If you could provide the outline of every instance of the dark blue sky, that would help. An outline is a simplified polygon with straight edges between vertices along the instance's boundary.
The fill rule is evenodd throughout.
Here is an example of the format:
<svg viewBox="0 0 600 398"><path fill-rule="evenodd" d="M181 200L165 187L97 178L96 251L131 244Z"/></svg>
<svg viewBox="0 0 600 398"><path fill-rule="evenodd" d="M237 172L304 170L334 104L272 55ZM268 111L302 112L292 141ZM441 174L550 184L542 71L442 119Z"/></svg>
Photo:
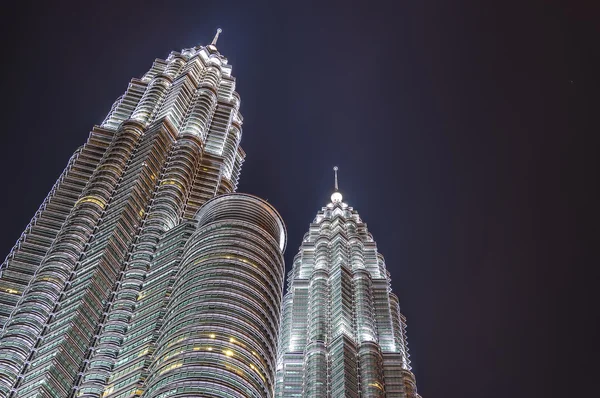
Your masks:
<svg viewBox="0 0 600 398"><path fill-rule="evenodd" d="M340 188L347 202L361 212L384 255L408 323L409 344L420 393L426 398L585 397L593 379L591 360L599 348L587 341L598 337L598 309L588 309L598 282L598 229L596 219L598 173L598 98L598 8L584 3L567 5L549 1L399 0L387 4L371 0L355 6L348 2L166 2L127 1L22 3L19 8L2 10L2 155L0 165L3 175L1 257L8 252L77 147L84 142L91 127L101 121L132 76L141 76L156 58L165 58L170 51L210 42L217 26L224 28L218 47L233 65L245 120L242 144L247 153L239 189L268 199L283 215L289 232L286 261L289 265L317 210L327 203L333 184L331 166L340 166Z"/></svg>

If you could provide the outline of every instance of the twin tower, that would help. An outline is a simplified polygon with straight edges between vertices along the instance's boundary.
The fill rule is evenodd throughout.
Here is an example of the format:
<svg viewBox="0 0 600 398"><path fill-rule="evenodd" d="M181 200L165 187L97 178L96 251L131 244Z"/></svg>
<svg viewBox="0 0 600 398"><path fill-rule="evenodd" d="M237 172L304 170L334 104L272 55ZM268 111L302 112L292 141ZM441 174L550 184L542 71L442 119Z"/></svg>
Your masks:
<svg viewBox="0 0 600 398"><path fill-rule="evenodd" d="M216 50L216 36L212 44L171 53L166 60L157 59L142 79L133 79L124 94L117 99L102 124L93 128L86 143L78 149L0 268L0 397L113 397L316 397L418 397L409 364L404 318L400 313L398 299L391 291L389 274L372 236L356 211L345 203L336 186L330 202L318 212L294 259L285 296L283 252L287 243L284 222L272 205L256 197L235 192L245 154L240 145L242 126L239 98L227 59Z"/></svg>

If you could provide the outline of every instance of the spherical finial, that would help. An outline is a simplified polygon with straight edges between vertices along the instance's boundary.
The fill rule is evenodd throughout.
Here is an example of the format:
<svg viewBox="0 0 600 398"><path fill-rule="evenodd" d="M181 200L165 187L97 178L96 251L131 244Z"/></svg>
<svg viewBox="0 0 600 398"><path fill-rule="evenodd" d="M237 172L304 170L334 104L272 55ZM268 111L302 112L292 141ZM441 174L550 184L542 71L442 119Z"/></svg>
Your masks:
<svg viewBox="0 0 600 398"><path fill-rule="evenodd" d="M336 171L338 171L338 166L334 166L333 170Z"/></svg>
<svg viewBox="0 0 600 398"><path fill-rule="evenodd" d="M331 199L332 203L337 203L342 202L342 195L341 193L336 191L331 195Z"/></svg>

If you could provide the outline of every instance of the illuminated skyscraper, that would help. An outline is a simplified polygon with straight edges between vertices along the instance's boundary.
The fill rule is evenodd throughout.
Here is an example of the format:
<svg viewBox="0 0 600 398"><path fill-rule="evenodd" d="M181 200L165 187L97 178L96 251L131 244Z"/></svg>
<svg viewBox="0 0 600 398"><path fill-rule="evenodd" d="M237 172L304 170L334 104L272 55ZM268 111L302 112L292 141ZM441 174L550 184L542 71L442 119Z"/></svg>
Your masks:
<svg viewBox="0 0 600 398"><path fill-rule="evenodd" d="M286 238L282 220L270 205L250 195L230 194L235 191L245 154L240 146L242 118L238 111L240 103L229 63L216 49L217 34L211 45L194 47L171 53L166 60L157 59L142 79L133 79L100 126L94 127L86 143L78 149L0 269L0 397L112 397L147 396L272 397L276 343L284 272L282 254Z"/></svg>
<svg viewBox="0 0 600 398"><path fill-rule="evenodd" d="M406 321L400 312L398 298L391 292L390 279L383 257L378 251L375 241L357 212L343 201L337 186L337 168L335 168L335 191L331 197L331 202L319 212L305 235L288 278L288 291L284 298L276 381L276 397L286 398L295 397L315 398L363 397L417 398L415 378L411 371L405 331Z"/></svg>

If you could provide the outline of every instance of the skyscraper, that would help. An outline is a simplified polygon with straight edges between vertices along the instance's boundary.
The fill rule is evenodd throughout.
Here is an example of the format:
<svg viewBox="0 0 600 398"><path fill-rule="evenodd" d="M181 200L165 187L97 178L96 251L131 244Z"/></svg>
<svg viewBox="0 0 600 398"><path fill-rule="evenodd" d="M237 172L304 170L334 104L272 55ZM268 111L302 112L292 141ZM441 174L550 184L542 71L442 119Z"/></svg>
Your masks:
<svg viewBox="0 0 600 398"><path fill-rule="evenodd" d="M157 59L142 79L133 79L124 94L118 98L102 124L94 127L86 143L79 148L0 268L0 396L29 397L107 397L195 395L233 397L242 395L260 397L272 395L275 354L284 271L282 253L286 238L282 220L272 206L250 195L234 194L245 155L239 144L242 136L239 98L227 59L218 52L216 44L220 29L211 44L172 52L166 60Z"/></svg>
<svg viewBox="0 0 600 398"><path fill-rule="evenodd" d="M400 312L398 298L391 292L389 272L372 236L357 211L344 202L338 187L336 166L335 171L335 190L331 197L331 202L321 209L305 235L288 278L288 290L284 298L278 357L276 383L276 397L384 397L417 398L415 378L411 371L405 330L407 322Z"/></svg>

